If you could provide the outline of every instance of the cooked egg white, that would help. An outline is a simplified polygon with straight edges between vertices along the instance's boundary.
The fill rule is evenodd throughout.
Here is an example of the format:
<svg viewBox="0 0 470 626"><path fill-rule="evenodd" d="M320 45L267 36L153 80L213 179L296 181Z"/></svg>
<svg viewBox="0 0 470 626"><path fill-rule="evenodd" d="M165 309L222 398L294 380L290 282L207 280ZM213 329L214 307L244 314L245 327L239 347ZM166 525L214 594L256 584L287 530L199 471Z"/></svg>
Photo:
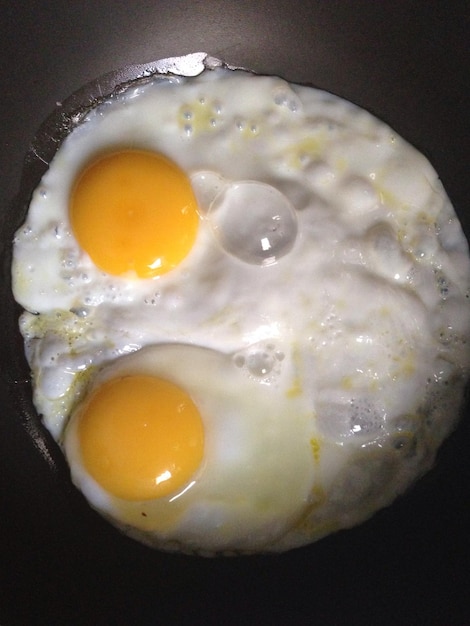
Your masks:
<svg viewBox="0 0 470 626"><path fill-rule="evenodd" d="M197 408L203 425L204 441L201 461L189 476L171 486L169 493L158 495L128 492L126 497L118 497L94 480L83 461L84 446L80 444L80 428L83 412L76 412L66 432L65 449L76 483L91 502L109 516L134 529L134 533L150 544L180 545L186 550L256 550L286 531L293 520L301 515L315 480L315 464L309 443L315 433L310 408L301 396L289 394L294 374L288 358L277 359L273 345L233 354L225 354L197 346L174 344L148 347L117 360L97 377L89 395L109 380L130 380L137 375L162 378L175 384L189 395ZM132 429L124 445L127 449L137 435L138 421L134 405L144 400L131 390L129 421ZM192 437L185 427L174 446L166 471L159 473L163 486L174 471L176 449ZM246 364L258 359L268 362L271 358L276 361L269 373L270 381L266 383L262 372L251 374ZM127 473L138 472L145 450L138 451ZM150 427L147 419L142 436L148 439ZM167 425L167 431L174 428L175 414ZM179 465L184 466L190 453L185 453L185 458ZM104 471L107 477L110 471L108 464ZM152 448L159 444L157 436ZM158 407L164 403L160 397Z"/></svg>
<svg viewBox="0 0 470 626"><path fill-rule="evenodd" d="M25 223L16 233L12 269L15 299L26 309L19 322L33 376L34 402L47 428L64 448L74 481L93 506L128 534L154 547L206 554L287 550L359 522L390 502L432 465L438 447L455 425L469 368L470 302L470 265L467 243L447 195L430 163L381 121L338 97L281 80L217 67L191 79L170 75L135 84L94 109L66 138L33 196ZM153 463L121 443L139 437L133 426L144 404L140 376L178 387L162 396L165 407L181 391L194 417L166 429L172 450L155 471L155 493L140 487ZM104 432L103 440L113 442L104 453L95 430L95 404L125 406L112 386L129 383L129 404L119 412L123 435ZM144 413L140 424L155 433L155 450L160 444L159 425ZM124 475L106 468L129 453Z"/></svg>

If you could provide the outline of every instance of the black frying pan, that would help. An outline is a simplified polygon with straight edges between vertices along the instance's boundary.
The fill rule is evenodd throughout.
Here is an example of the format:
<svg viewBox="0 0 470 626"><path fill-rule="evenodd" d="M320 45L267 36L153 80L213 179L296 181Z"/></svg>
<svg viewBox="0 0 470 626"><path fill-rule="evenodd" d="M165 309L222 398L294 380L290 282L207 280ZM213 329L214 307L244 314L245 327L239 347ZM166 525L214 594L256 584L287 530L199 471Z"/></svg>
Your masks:
<svg viewBox="0 0 470 626"><path fill-rule="evenodd" d="M11 235L25 207L28 186L45 165L28 157L22 188L20 181L24 158L39 126L60 101L93 79L115 69L202 49L235 65L282 76L295 82L308 82L349 99L373 112L426 154L440 174L467 233L470 237L469 3L343 1L310 3L281 0L253 3L248 1L160 2L138 0L131 3L101 2L2 3L0 8L1 88L0 106L2 135L0 201L2 221L2 273L0 372L0 621L1 625L98 624L411 624L470 624L470 453L469 408L457 431L443 447L434 470L407 495L359 528L339 533L316 544L278 556L210 560L156 553L120 535L93 512L70 484L67 467L51 438L39 426L31 404L27 368L22 355L22 342L16 330L17 310L10 295L8 259Z"/></svg>

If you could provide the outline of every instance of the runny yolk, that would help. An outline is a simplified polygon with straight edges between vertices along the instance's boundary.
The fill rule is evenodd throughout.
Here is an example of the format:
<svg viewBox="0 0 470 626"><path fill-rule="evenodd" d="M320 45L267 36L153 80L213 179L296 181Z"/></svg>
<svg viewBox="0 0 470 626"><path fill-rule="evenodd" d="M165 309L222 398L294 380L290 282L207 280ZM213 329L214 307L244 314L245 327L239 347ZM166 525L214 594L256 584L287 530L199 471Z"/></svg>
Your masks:
<svg viewBox="0 0 470 626"><path fill-rule="evenodd" d="M188 178L178 166L162 155L147 151L126 150L105 155L86 167L75 184L70 201L70 216L72 228L80 246L86 251L97 266L109 274L118 275L133 271L141 278L152 277L167 272L179 264L189 252L195 240L198 226L197 204Z"/></svg>
<svg viewBox="0 0 470 626"><path fill-rule="evenodd" d="M78 436L84 465L92 477L109 493L127 500L147 500L165 496L186 485L202 461L204 442L203 426L199 412L188 394L178 386L168 381L148 375L131 375L107 381L93 392L79 413Z"/></svg>

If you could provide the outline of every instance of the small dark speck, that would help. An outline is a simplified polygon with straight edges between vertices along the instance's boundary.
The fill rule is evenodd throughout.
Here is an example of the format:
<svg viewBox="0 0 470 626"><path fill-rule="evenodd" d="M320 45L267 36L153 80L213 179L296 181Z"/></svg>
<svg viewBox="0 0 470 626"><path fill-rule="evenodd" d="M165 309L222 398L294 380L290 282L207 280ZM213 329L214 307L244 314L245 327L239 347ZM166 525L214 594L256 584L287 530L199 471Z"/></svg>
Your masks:
<svg viewBox="0 0 470 626"><path fill-rule="evenodd" d="M144 512L143 512L140 514L144 517L147 517L147 514Z"/></svg>

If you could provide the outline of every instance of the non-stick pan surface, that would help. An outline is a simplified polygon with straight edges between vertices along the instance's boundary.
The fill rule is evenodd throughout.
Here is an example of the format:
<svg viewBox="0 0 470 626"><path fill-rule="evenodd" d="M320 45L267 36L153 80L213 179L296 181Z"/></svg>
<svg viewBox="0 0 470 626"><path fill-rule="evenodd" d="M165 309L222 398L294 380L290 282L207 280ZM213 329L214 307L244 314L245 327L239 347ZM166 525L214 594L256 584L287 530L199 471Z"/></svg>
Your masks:
<svg viewBox="0 0 470 626"><path fill-rule="evenodd" d="M354 101L384 120L428 156L442 179L469 237L470 233L470 189L469 6L468 2L272 1L223 0L156 2L137 0L133 2L2 2L0 10L0 115L1 129L0 208L2 220L2 253L0 377L0 619L1 625L280 624L417 624L462 625L470 623L470 436L468 408L458 429L442 449L436 467L410 493L357 529L344 531L311 546L282 555L209 560L156 553L120 535L92 512L70 483L67 468L51 439L42 431L31 409L29 388L8 285L8 242L22 201L20 185L23 160L40 125L57 104L91 80L117 68L202 50L236 65L314 85Z"/></svg>

